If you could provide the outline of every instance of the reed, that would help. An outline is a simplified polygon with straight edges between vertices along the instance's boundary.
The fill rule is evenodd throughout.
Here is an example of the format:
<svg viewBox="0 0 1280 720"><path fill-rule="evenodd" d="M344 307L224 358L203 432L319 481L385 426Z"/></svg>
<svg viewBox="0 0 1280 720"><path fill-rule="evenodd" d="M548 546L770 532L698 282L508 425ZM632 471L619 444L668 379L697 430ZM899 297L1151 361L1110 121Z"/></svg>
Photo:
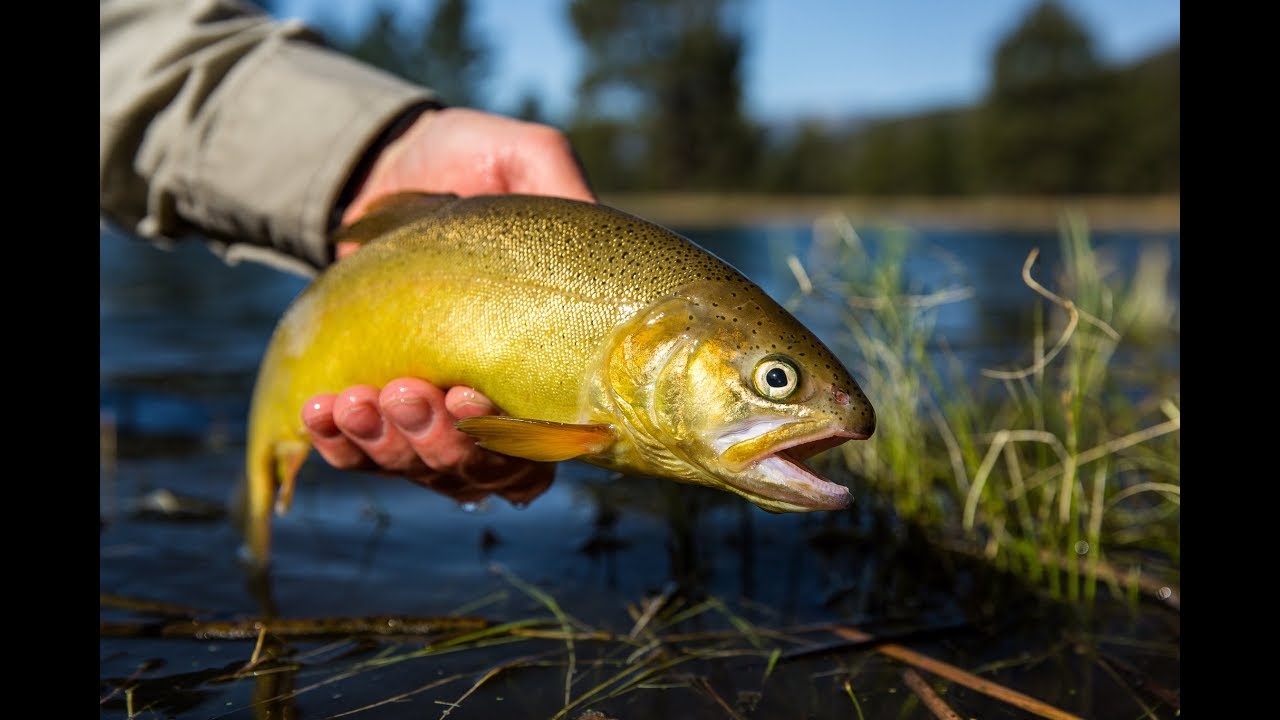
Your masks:
<svg viewBox="0 0 1280 720"><path fill-rule="evenodd" d="M906 272L907 259L927 251L907 228L888 228L868 242L844 216L819 220L808 258L787 258L800 290L788 305L809 316L838 317L843 330L836 343L878 411L878 429L870 441L847 443L824 459L851 471L854 490L888 497L899 516L923 528L934 541L980 556L1043 585L1055 598L1092 602L1101 581L1123 596L1147 592L1176 605L1180 536L1180 387L1177 357L1178 303L1168 289L1170 262L1166 252L1145 250L1132 273L1125 277L1094 247L1083 216L1064 215L1060 231L1062 266L1047 273L1032 251L1021 272L1028 294L1019 332L1026 344L998 367L975 367L955 353L935 324L941 306L972 301L974 293L962 266L946 265L951 284L925 293L914 288Z"/></svg>

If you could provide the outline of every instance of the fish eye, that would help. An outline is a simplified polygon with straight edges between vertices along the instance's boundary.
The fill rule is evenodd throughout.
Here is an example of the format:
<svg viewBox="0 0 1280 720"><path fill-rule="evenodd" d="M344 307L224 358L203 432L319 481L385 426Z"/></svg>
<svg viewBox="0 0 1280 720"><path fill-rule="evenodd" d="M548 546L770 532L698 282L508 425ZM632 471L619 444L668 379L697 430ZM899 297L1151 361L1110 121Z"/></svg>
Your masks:
<svg viewBox="0 0 1280 720"><path fill-rule="evenodd" d="M787 358L776 356L764 358L756 367L753 374L753 380L756 391L765 398L772 400L784 400L795 392L799 385L799 372L794 362Z"/></svg>

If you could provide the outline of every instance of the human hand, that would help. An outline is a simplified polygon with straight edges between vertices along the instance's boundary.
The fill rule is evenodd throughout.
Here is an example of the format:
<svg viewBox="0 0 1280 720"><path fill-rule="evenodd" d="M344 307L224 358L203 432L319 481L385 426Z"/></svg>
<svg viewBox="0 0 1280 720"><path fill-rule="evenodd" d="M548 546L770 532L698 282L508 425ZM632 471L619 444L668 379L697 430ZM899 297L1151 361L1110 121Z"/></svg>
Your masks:
<svg viewBox="0 0 1280 720"><path fill-rule="evenodd" d="M376 470L404 476L461 502L475 502L494 493L515 504L527 504L550 487L555 466L498 454L477 447L471 437L453 428L458 419L500 412L492 402L474 389L460 386L443 390L417 378L400 378L383 387L357 386L335 394L320 394L307 400L301 413L317 452L335 468ZM342 216L343 226L357 220L377 197L403 191L453 193L463 196L497 193L528 193L595 201L566 137L553 127L463 108L448 108L424 113L380 154ZM357 249L356 243L339 243L335 251L339 260Z"/></svg>
<svg viewBox="0 0 1280 720"><path fill-rule="evenodd" d="M555 465L506 456L479 448L471 437L453 427L458 420L478 415L498 414L498 410L485 396L470 388L456 386L445 391L418 378L400 378L379 389L369 385L355 386L337 394L321 394L308 399L301 416L318 453L333 467L345 470L375 470L402 476L461 502L478 502L493 493L517 505L526 505L550 487Z"/></svg>
<svg viewBox="0 0 1280 720"><path fill-rule="evenodd" d="M463 197L482 194L519 193L555 196L591 202L597 201L565 135L553 127L465 108L448 108L425 112L380 154L341 217L344 226L361 217L371 203L381 196L403 191L454 193ZM356 245L340 243L336 251L339 258L354 250Z"/></svg>

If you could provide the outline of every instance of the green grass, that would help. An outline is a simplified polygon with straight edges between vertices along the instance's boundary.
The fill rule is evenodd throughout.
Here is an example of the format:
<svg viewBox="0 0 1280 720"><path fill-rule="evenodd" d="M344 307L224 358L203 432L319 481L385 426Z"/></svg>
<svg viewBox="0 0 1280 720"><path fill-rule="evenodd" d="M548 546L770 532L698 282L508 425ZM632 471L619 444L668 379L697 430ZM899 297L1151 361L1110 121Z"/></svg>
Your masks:
<svg viewBox="0 0 1280 720"><path fill-rule="evenodd" d="M1178 309L1168 290L1169 257L1147 251L1130 277L1122 277L1093 246L1086 223L1078 216L1065 216L1060 233L1063 262L1054 277L1044 277L1034 251L1024 264L1027 302L1017 332L1025 347L997 368L965 367L934 326L940 305L973 301L972 288L964 283L965 267L953 267L954 285L925 294L912 290L905 273L907 258L926 251L908 230L890 228L869 245L844 217L819 220L810 259L789 258L801 291L791 306L809 314L837 312L845 331L836 343L877 410L878 429L870 441L844 444L833 456L854 474L855 490L889 498L900 517L921 527L938 543L978 555L1039 583L1057 598L1091 602L1101 581L1121 595L1148 592L1176 605L1180 536L1180 400L1178 367L1161 369L1159 352L1177 352Z"/></svg>

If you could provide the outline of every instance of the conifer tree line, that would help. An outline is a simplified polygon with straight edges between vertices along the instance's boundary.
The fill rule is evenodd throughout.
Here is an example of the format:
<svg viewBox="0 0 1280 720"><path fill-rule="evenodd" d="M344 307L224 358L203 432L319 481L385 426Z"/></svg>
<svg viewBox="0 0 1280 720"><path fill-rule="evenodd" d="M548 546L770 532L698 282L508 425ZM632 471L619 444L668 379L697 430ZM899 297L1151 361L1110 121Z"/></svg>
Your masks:
<svg viewBox="0 0 1280 720"><path fill-rule="evenodd" d="M324 27L333 44L399 75L436 89L452 103L553 123L568 133L597 191L683 190L917 195L1163 193L1180 190L1179 47L1177 43L1134 63L1117 67L1100 61L1086 27L1056 0L1042 0L1023 16L991 52L989 91L974 105L840 123L799 118L785 127L768 127L744 112L743 59L749 39L741 21L746 0L564 0L564 20L580 46L582 64L570 117L548 119L537 96L529 93L514 107L492 107L484 93L494 49L503 39L485 34L469 0L423 0L426 22L405 22L386 5L375 5L362 29L350 37Z"/></svg>

